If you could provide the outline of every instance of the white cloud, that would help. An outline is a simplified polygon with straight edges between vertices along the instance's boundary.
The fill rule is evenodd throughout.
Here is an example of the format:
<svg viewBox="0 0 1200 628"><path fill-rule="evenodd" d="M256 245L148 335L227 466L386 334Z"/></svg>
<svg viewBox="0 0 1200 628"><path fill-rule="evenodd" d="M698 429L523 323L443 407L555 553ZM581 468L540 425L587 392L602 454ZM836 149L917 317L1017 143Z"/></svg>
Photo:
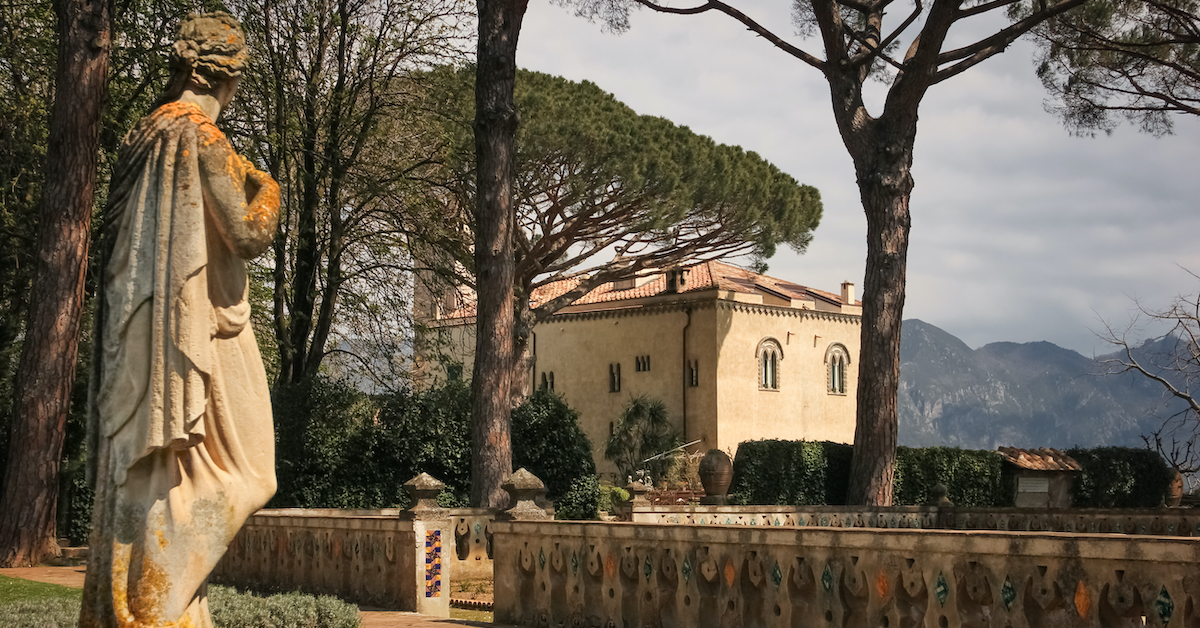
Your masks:
<svg viewBox="0 0 1200 628"><path fill-rule="evenodd" d="M1089 331L1098 327L1097 317L1122 321L1134 296L1151 306L1165 304L1173 294L1194 291L1197 282L1175 265L1200 270L1194 235L1200 231L1200 177L1196 176L1200 123L1182 119L1175 136L1157 139L1123 126L1111 136L1073 138L1041 107L1045 94L1033 71L1031 44L1017 43L1009 51L931 89L923 102L914 162L913 224L906 315L939 325L973 346L1001 340L1046 340L1087 353L1106 350ZM752 150L822 193L826 213L805 256L783 251L771 261L771 274L831 290L845 279L862 283L866 229L851 163L834 125L827 87L818 72L778 50L722 15L674 16L637 12L627 33L615 36L559 7L540 0L531 3L522 33L518 60L522 67L597 83L640 113L661 116L718 140ZM789 2L756 2L742 9L790 36ZM951 33L955 46L972 40L971 29Z"/></svg>

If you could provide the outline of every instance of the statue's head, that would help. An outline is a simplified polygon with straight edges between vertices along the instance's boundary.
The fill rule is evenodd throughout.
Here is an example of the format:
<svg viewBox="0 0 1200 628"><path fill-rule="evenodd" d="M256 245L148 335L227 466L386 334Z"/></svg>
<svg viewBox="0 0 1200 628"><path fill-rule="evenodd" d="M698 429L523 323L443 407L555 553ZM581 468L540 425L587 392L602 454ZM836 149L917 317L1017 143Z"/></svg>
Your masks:
<svg viewBox="0 0 1200 628"><path fill-rule="evenodd" d="M181 21L171 50L170 61L172 76L167 92L161 100L165 102L176 99L189 86L199 91L226 92L231 96L232 90L247 66L248 53L243 30L233 16L220 11L211 13L189 15Z"/></svg>

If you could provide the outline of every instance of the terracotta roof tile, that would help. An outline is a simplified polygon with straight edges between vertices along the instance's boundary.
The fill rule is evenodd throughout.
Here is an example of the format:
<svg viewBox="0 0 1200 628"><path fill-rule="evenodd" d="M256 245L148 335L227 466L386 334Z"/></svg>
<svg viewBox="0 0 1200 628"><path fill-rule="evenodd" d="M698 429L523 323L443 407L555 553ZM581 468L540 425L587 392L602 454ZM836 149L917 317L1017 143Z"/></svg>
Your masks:
<svg viewBox="0 0 1200 628"><path fill-rule="evenodd" d="M802 300L819 299L835 305L842 305L841 295L814 289L790 282L755 273L750 270L719 261L707 261L689 266L683 293L698 292L714 288L741 293L769 292L782 298ZM617 290L612 282L602 284L574 302L572 305L585 305L651 297L667 293L666 274L660 274L652 280L633 288ZM535 308L575 288L580 282L579 277L543 285L533 291L531 300ZM444 316L444 318L459 318L475 316L475 303L469 302L461 308ZM469 300L474 295L466 295ZM861 305L857 300L854 305Z"/></svg>
<svg viewBox="0 0 1200 628"><path fill-rule="evenodd" d="M998 450L1006 461L1024 469L1043 471L1083 471L1082 467L1073 458L1061 451L1051 448L1042 448L1031 450L1009 447L999 447Z"/></svg>

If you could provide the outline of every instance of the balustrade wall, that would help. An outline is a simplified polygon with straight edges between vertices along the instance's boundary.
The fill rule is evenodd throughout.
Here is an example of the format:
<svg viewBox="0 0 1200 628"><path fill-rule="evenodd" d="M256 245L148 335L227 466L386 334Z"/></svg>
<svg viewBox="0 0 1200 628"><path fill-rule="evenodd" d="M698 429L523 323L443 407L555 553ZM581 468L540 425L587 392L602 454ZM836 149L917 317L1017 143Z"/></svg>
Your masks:
<svg viewBox="0 0 1200 628"><path fill-rule="evenodd" d="M455 538L455 553L449 566L451 576L454 580L471 579L489 579L493 576L491 523L495 520L496 509L475 508L446 509Z"/></svg>
<svg viewBox="0 0 1200 628"><path fill-rule="evenodd" d="M1190 538L1023 532L802 527L646 524L630 523L494 522L495 621L529 626L628 627L883 627L888 628L965 626L1003 628L1097 626L1200 626L1200 540Z"/></svg>
<svg viewBox="0 0 1200 628"><path fill-rule="evenodd" d="M866 507L838 506L643 506L632 509L633 522L699 525L740 525L773 527L898 528L1105 533L1200 537L1200 510L1172 508L1150 509L1071 509L938 507L934 506Z"/></svg>
<svg viewBox="0 0 1200 628"><path fill-rule="evenodd" d="M449 616L450 575L443 568L457 552L449 520L400 520L397 511L344 511L321 509L261 510L247 520L212 575L212 581L258 590L299 590L316 594L330 594L360 605L420 612L428 615Z"/></svg>

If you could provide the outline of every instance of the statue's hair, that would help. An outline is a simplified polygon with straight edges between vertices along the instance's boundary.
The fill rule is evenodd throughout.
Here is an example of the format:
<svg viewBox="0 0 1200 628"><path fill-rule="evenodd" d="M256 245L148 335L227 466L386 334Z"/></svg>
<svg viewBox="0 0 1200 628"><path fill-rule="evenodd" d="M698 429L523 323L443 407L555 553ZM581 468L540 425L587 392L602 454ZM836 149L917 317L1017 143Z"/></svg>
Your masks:
<svg viewBox="0 0 1200 628"><path fill-rule="evenodd" d="M191 78L203 88L212 88L211 80L223 81L239 78L247 66L248 53L244 33L236 19L227 13L218 11L204 14L190 14L180 22L170 58L170 65L174 74L191 74Z"/></svg>

